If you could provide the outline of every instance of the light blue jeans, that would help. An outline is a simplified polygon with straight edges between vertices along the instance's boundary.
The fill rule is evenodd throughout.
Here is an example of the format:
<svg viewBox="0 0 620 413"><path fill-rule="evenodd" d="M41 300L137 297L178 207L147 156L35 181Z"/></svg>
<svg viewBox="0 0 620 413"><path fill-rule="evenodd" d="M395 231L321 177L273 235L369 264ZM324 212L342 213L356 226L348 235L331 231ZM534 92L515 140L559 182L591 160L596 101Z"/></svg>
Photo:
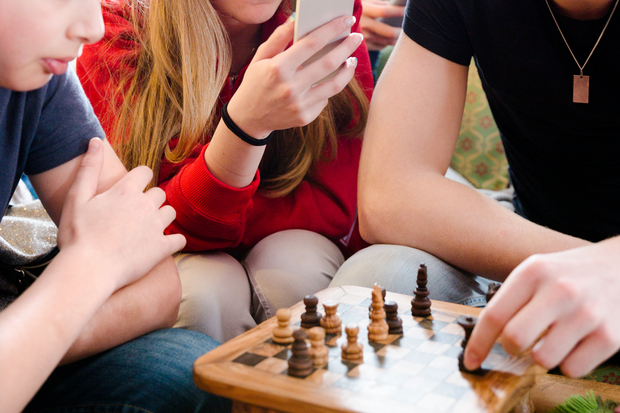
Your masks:
<svg viewBox="0 0 620 413"><path fill-rule="evenodd" d="M427 267L429 297L432 299L477 307L486 306L486 294L490 280L471 274L452 266L432 255L420 250L404 246L376 244L366 248L358 252L346 261L337 272L329 286L355 285L372 288L375 282L388 291L403 294L412 295L417 286L417 274L420 264L424 263Z"/></svg>
<svg viewBox="0 0 620 413"><path fill-rule="evenodd" d="M214 340L200 333L181 329L167 329L154 332L92 357L56 369L26 408L24 412L61 412L84 413L88 412L153 413L230 412L232 403L228 400L211 395L197 388L193 381L193 364L196 359L218 345Z"/></svg>

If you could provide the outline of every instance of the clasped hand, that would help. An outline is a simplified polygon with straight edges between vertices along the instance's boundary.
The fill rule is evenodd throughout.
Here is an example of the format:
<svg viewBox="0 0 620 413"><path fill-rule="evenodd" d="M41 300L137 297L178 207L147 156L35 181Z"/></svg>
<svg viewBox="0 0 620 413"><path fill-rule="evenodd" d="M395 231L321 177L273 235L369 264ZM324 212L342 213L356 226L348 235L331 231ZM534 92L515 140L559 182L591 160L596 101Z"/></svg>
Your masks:
<svg viewBox="0 0 620 413"><path fill-rule="evenodd" d="M73 254L85 254L85 258L96 268L105 268L108 276L115 280L115 290L139 279L166 257L181 249L185 244L185 238L181 235L164 236L163 230L175 219L175 210L169 206L162 206L165 200L165 194L160 188L152 188L143 193L144 189L152 179L152 173L149 168L139 167L129 172L107 191L97 194L97 188L103 163L103 143L97 138L91 140L88 151L83 158L72 186L67 194L59 226L58 243L60 249L70 249Z"/></svg>

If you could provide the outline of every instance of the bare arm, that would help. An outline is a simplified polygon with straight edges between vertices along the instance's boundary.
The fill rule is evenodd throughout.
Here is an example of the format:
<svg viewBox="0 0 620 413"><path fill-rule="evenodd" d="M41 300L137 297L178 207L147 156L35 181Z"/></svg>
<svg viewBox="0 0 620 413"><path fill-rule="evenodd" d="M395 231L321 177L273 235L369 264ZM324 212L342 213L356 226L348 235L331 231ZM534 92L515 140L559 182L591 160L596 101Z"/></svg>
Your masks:
<svg viewBox="0 0 620 413"><path fill-rule="evenodd" d="M83 158L74 183L67 194L59 227L59 239L60 252L35 283L0 314L0 410L10 413L21 411L106 300L116 291L138 280L164 258L183 247L184 239L180 235L164 236L163 231L175 217L174 210L168 206L161 207L166 195L157 188L142 192L153 176L148 168L137 168L125 175L107 191L97 195L97 188L103 163L103 145L94 138L87 154Z"/></svg>
<svg viewBox="0 0 620 413"><path fill-rule="evenodd" d="M181 297L181 288L176 267L171 257L168 257L145 276L134 283L114 293L99 309L84 328L61 362L68 363L100 352L157 329L171 327L176 320ZM82 156L47 172L31 176L32 183L51 217L58 224L66 194L73 182ZM105 192L127 172L108 143L104 140L104 164L99 183L97 193Z"/></svg>
<svg viewBox="0 0 620 413"><path fill-rule="evenodd" d="M522 261L532 254L564 250L588 244L584 241L562 234L529 222L473 190L444 177L456 143L463 111L468 68L449 61L421 47L402 34L382 75L372 100L368 125L361 157L358 197L359 201L360 227L363 237L371 243L386 243L406 245L424 250L454 265L474 273L502 280Z"/></svg>

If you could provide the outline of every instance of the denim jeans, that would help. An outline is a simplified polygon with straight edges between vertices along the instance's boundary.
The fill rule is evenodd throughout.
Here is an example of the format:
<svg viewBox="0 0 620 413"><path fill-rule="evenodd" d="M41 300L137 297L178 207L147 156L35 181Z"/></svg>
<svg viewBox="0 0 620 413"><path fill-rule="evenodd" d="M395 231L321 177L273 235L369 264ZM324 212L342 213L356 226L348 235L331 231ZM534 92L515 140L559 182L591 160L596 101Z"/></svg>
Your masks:
<svg viewBox="0 0 620 413"><path fill-rule="evenodd" d="M26 408L24 412L98 412L141 413L150 412L157 413L172 412L176 413L195 412L231 412L231 401L211 395L197 388L193 381L193 363L197 358L217 346L217 342L207 336L191 331L180 329L168 329L154 332L138 338L112 349L91 357L56 369Z"/></svg>
<svg viewBox="0 0 620 413"><path fill-rule="evenodd" d="M368 247L355 254L344 263L334 277L329 286L356 285L372 288L375 282L390 292L412 295L417 286L417 274L420 264L424 263L428 269L428 282L427 287L430 293L429 298L446 302L450 302L477 307L486 306L486 294L490 280L471 274L452 266L432 255L420 250L404 246L379 244Z"/></svg>

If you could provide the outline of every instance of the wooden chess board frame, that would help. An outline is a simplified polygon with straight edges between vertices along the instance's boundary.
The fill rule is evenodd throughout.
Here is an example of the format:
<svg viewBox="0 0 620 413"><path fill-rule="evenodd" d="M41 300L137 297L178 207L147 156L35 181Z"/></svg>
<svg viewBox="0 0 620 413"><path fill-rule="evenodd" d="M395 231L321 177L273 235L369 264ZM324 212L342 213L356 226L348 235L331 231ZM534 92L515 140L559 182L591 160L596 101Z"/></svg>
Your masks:
<svg viewBox="0 0 620 413"><path fill-rule="evenodd" d="M428 413L441 412L478 413L507 413L526 396L536 381L536 377L546 372L543 368L535 364L529 352L517 358L507 357L507 361L496 370L491 370L482 375L477 375L455 371L461 384L469 387L466 395L450 406L439 406L423 409L405 406L401 403L391 404L390 400L373 392L359 392L352 398L351 393L336 387L319 376L312 375L305 379L294 378L285 374L277 374L234 361L247 352L270 341L273 329L277 324L275 317L198 358L194 365L194 379L199 388L233 400L233 412L279 412L302 413L315 412L324 413L361 412L405 412ZM358 305L370 299L372 290L367 288L352 286L328 288L316 294L319 299L319 310L325 300L334 300L342 304ZM458 315L479 315L480 309L436 301L432 301L432 310ZM397 301L399 308L399 315L404 318L413 316L403 314L410 310L412 297L388 292L385 300ZM291 325L299 323L301 314L306 310L301 302L291 308ZM360 340L367 352L370 343Z"/></svg>

